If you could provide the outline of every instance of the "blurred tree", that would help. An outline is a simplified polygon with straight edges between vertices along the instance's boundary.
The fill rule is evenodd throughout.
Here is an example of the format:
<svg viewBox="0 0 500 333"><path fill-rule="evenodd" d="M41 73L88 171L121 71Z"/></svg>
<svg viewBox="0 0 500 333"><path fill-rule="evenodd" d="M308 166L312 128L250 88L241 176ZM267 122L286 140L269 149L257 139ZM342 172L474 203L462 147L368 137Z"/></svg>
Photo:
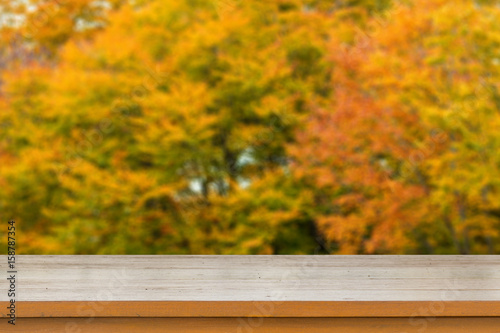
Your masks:
<svg viewBox="0 0 500 333"><path fill-rule="evenodd" d="M15 70L6 74L5 96L10 106L2 117L13 125L2 133L2 139L11 143L6 150L20 167L16 169L6 168L0 173L10 188L2 194L3 209L24 221L26 252L103 253L271 253L277 251L292 251L291 244L298 244L297 253L311 252L315 245L304 231L309 230L314 221L297 218L289 199L276 189L261 198L258 193L266 187L261 179L270 179L268 172L282 173L287 164L284 144L293 140L293 131L305 113L304 102L310 95L328 96L330 88L326 85L331 68L325 57L329 24L334 22L330 14L283 7L279 2L237 4L229 17L220 17L212 4L201 1L181 1L174 3L152 1L138 7L124 4L119 11L109 14L107 27L90 41L74 37L61 49L58 62L52 68L36 65L24 70ZM290 225L287 238L280 234L281 222Z"/></svg>
<svg viewBox="0 0 500 333"><path fill-rule="evenodd" d="M198 0L164 1L60 1L2 2L3 17L20 19L2 24L3 55L0 125L0 211L19 220L21 253L216 253L220 254L323 253L461 253L498 252L499 208L498 192L498 95L497 90L498 10L494 5L462 0L452 4L443 0L432 0L417 6L408 0L391 5L389 1L330 1L294 0L211 2Z"/></svg>
<svg viewBox="0 0 500 333"><path fill-rule="evenodd" d="M416 6L399 6L396 13L386 13L390 19L381 23L378 19L368 23L368 33L346 50L337 43L332 45L337 70L332 81L337 87L335 97L315 107L306 128L290 151L295 161L294 173L297 178L306 180L314 194L314 212L320 228L337 251L345 253L498 253L500 220L498 132L498 64L499 8L492 6L478 6L469 1L430 1Z"/></svg>
<svg viewBox="0 0 500 333"><path fill-rule="evenodd" d="M109 12L117 9L127 0L4 0L0 0L0 29L3 42L27 42L35 49L53 52L71 38L88 38L97 31L103 29L107 23Z"/></svg>

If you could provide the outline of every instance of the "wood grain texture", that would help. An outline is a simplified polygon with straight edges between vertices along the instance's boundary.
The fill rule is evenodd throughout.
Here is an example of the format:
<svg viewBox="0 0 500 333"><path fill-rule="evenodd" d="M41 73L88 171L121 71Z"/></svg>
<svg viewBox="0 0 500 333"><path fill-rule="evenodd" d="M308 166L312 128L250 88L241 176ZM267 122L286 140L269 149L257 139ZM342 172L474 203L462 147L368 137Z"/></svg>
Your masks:
<svg viewBox="0 0 500 333"><path fill-rule="evenodd" d="M472 301L500 301L500 260L498 256L295 256L83 256L17 256L18 282L18 301L239 301ZM6 272L6 256L1 259L2 270ZM6 290L7 280L2 278L0 288ZM0 301L7 301L7 293L0 293Z"/></svg>
<svg viewBox="0 0 500 333"><path fill-rule="evenodd" d="M220 317L354 317L467 316L485 317L500 316L500 256L249 256L83 256L17 256L16 300L18 317ZM7 291L0 294L1 315L6 315ZM7 279L0 279L2 289L7 290ZM0 260L5 272L7 259L4 255Z"/></svg>
<svg viewBox="0 0 500 333"><path fill-rule="evenodd" d="M410 317L414 316L457 317L469 316L478 317L500 317L500 302L489 302L469 301L447 302L424 301L410 302L343 301L335 302L293 301L280 302L208 301L158 301L152 302L122 301L115 301L111 302L18 302L17 307L17 314L19 318L35 317L175 317L283 317L310 318L333 317ZM3 309L9 304L0 302L0 307Z"/></svg>
<svg viewBox="0 0 500 333"><path fill-rule="evenodd" d="M363 332L380 333L500 333L500 318L486 318L477 317L473 318L329 318L170 318L94 318L90 320L82 318L28 318L20 320L15 327L10 327L6 323L0 322L0 332L60 333L83 333L104 332L108 333L141 332L156 333L162 332L205 333L302 333L306 332L321 333L359 333Z"/></svg>

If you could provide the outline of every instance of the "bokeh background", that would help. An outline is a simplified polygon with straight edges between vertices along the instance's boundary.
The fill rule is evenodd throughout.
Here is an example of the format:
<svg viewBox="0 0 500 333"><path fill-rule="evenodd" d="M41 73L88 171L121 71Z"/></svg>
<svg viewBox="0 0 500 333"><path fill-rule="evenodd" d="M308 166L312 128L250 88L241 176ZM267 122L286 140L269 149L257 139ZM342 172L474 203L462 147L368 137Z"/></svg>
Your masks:
<svg viewBox="0 0 500 333"><path fill-rule="evenodd" d="M7 220L16 219L18 254L478 254L500 253L500 1L444 0L405 1L371 0L174 0L0 0L0 216L4 224L0 245L6 251Z"/></svg>

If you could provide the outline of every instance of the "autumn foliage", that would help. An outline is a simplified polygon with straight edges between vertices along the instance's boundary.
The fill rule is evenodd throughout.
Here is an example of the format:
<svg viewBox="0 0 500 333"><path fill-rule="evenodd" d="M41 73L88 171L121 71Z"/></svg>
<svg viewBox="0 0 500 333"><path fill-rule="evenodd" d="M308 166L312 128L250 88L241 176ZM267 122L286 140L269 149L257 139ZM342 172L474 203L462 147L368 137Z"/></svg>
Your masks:
<svg viewBox="0 0 500 333"><path fill-rule="evenodd" d="M500 16L496 1L331 1L293 0L247 1L229 0L129 1L51 0L43 1L0 1L0 209L2 220L15 219L19 227L18 240L20 253L59 254L217 254L500 253Z"/></svg>

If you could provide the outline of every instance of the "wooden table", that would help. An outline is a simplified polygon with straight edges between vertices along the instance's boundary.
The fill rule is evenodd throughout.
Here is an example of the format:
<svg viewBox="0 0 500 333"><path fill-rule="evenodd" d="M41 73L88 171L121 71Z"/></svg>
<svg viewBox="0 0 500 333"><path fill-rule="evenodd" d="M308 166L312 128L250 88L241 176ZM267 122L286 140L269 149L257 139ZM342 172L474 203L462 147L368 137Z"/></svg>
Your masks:
<svg viewBox="0 0 500 333"><path fill-rule="evenodd" d="M5 278L1 279L0 305L4 319L0 326L0 332L218 332L238 333L299 332L317 333L328 332L375 332L408 333L485 332L500 333L500 256L389 256L205 256L201 255L177 256L37 256L19 255L16 259L16 326L7 323L9 281L6 255L0 259Z"/></svg>

